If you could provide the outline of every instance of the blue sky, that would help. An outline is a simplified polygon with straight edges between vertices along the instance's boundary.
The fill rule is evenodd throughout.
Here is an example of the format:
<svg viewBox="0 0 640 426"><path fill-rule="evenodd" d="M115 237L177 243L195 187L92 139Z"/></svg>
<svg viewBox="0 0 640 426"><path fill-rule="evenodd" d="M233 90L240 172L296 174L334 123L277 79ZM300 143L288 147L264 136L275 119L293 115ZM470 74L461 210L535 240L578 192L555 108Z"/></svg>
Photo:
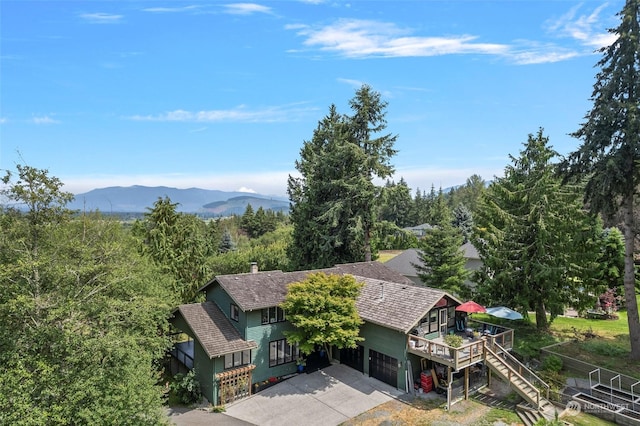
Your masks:
<svg viewBox="0 0 640 426"><path fill-rule="evenodd" d="M286 196L286 182L303 145L333 103L342 113L348 113L348 101L362 84L368 84L388 102L388 133L397 134L394 179L404 178L413 191L461 184L474 173L488 180L503 173L509 154L517 156L528 135L543 127L553 147L563 155L576 148L579 142L567 135L577 129L591 106L590 98L600 55L594 50L613 41L605 29L615 27L624 1L520 0L484 1L275 1L234 3L229 1L62 1L4 0L0 2L0 169L15 169L16 163L47 169L66 184L65 189L78 194L99 187L139 185L250 191Z"/></svg>

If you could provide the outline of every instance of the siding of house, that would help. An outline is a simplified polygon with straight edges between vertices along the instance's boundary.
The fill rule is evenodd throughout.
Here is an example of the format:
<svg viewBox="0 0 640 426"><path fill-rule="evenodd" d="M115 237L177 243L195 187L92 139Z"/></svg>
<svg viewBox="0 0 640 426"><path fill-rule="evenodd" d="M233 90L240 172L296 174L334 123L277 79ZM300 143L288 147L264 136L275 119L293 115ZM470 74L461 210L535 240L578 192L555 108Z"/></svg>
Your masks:
<svg viewBox="0 0 640 426"><path fill-rule="evenodd" d="M232 324L239 332L243 339L248 340L252 340L246 336L247 327L247 314L239 308L239 317L237 321L231 319L231 311L230 313L231 304L236 304L231 297L217 284L207 292L206 299L209 301L213 301L223 312L230 320ZM260 340L256 340L256 342L260 342Z"/></svg>
<svg viewBox="0 0 640 426"><path fill-rule="evenodd" d="M288 321L263 325L261 322L261 310L246 312L247 323L246 336L246 340L253 340L258 343L258 348L254 350L252 356L253 362L256 367L253 373L252 379L254 383L266 380L270 378L290 374L295 372L297 367L295 362L280 365L273 367L269 367L269 342L285 338L283 331L293 330L293 326Z"/></svg>
<svg viewBox="0 0 640 426"><path fill-rule="evenodd" d="M398 389L406 390L405 380L406 356L406 349L407 339L406 335L398 331L392 330L366 321L361 327L360 336L366 339L360 343L365 349L364 360L364 373L369 375L369 350L374 350L396 358L401 365L398 369L397 377Z"/></svg>
<svg viewBox="0 0 640 426"><path fill-rule="evenodd" d="M195 338L195 334L181 315L177 315L173 321L175 327L190 336L194 341L194 368L197 373L203 395L210 401L214 401L213 397L217 395L214 382L213 380L203 380L200 378L213 378L214 373L213 362L208 356L197 339Z"/></svg>

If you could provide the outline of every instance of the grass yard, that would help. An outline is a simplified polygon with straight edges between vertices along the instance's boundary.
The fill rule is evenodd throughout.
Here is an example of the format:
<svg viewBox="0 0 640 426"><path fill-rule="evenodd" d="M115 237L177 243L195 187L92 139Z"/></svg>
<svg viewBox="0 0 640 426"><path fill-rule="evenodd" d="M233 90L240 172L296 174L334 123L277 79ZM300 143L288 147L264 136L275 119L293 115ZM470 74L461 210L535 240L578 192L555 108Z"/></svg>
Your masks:
<svg viewBox="0 0 640 426"><path fill-rule="evenodd" d="M384 251L379 251L378 255L378 259L375 259L378 261L382 263L386 262L392 258L403 252L403 250L382 250Z"/></svg>

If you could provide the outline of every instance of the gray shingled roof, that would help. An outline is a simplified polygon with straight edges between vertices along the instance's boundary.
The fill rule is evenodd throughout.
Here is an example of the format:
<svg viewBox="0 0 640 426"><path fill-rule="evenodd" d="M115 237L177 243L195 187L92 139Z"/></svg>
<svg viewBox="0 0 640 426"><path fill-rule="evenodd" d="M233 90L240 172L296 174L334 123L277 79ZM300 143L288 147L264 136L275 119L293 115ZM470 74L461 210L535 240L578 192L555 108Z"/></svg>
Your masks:
<svg viewBox="0 0 640 426"><path fill-rule="evenodd" d="M363 281L364 285L358 298L356 304L359 314L363 320L406 333L410 331L434 306L438 301L447 296L454 300L460 302L443 291L413 284L402 284L368 278L356 277L359 281Z"/></svg>
<svg viewBox="0 0 640 426"><path fill-rule="evenodd" d="M239 351L257 348L257 344L253 341L245 341L220 309L213 302L209 302L180 305L178 310L192 330L196 338L204 349L208 356L212 358Z"/></svg>
<svg viewBox="0 0 640 426"><path fill-rule="evenodd" d="M407 277L417 277L418 273L416 269L413 265L416 264L420 265L423 263L418 256L418 249L410 248L395 256L384 263L384 265ZM469 241L461 246L461 250L465 259L467 260L472 259L479 259L478 251Z"/></svg>
<svg viewBox="0 0 640 426"><path fill-rule="evenodd" d="M243 311L248 311L276 306L283 302L286 295L288 285L295 282L303 281L309 273L318 272L324 272L328 274L348 274L365 277L408 284L412 283L410 279L378 262L377 261L348 264L341 264L331 268L307 271L288 272L276 271L267 271L254 273L238 274L217 276L210 284L217 281L226 292Z"/></svg>

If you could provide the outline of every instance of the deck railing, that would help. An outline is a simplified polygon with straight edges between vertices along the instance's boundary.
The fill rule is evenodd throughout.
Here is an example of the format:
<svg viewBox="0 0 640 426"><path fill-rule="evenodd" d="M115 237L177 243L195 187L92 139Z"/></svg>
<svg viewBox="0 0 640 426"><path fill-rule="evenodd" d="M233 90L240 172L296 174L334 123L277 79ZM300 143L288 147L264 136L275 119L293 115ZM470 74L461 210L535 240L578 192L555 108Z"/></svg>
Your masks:
<svg viewBox="0 0 640 426"><path fill-rule="evenodd" d="M481 339L465 344L459 347L453 347L443 343L412 335L408 335L408 346L412 353L419 353L425 357L452 367L457 370L478 362L483 359L483 349L485 342Z"/></svg>

